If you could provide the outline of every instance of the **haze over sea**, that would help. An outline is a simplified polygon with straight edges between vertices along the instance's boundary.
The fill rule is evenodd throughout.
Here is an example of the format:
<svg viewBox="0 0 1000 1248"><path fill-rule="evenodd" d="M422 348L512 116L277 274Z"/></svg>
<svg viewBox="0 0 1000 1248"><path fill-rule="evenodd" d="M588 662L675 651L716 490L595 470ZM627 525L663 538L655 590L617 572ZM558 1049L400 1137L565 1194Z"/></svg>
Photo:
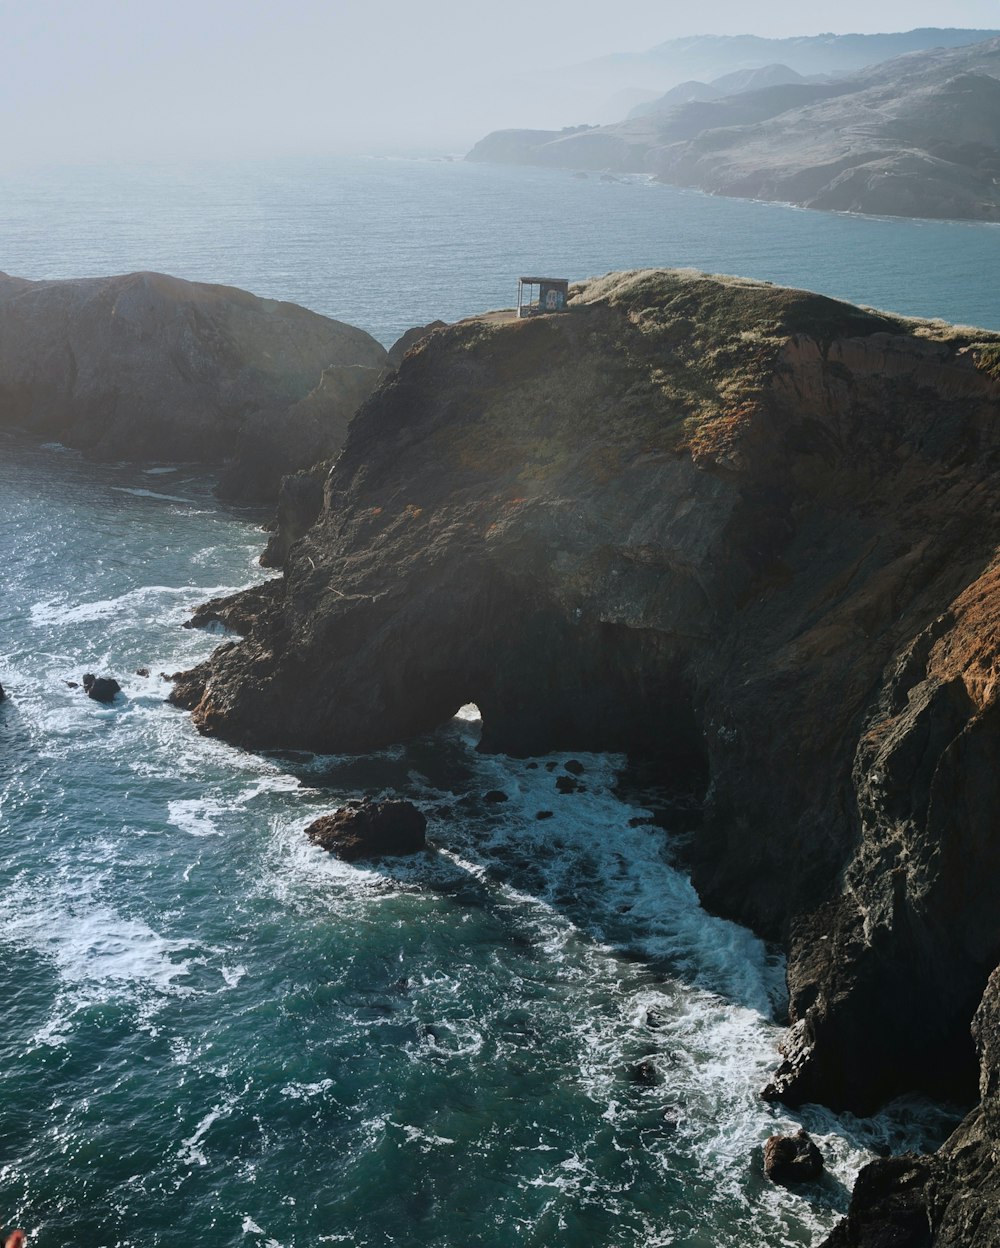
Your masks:
<svg viewBox="0 0 1000 1248"><path fill-rule="evenodd" d="M755 1096L773 1060L783 996L781 959L745 930L703 913L687 880L671 866L670 834L642 824L642 800L615 787L623 759L583 755L585 792L557 794L564 755L530 762L478 756L473 708L432 738L361 759L250 755L197 736L186 717L166 706L160 673L191 665L220 640L179 626L199 600L258 580L259 516L220 507L206 479L182 467L97 465L9 434L0 438L0 543L5 565L0 678L12 697L0 710L0 999L0 1221L25 1225L38 1247L150 1248L186 1235L200 1247L318 1244L579 1247L814 1245L835 1221L856 1171L873 1149L917 1147L940 1138L948 1116L926 1103L902 1103L866 1122L808 1107L800 1118ZM366 328L387 344L410 325L511 304L520 272L579 278L626 266L687 265L798 285L901 312L1000 327L995 227L828 216L626 182L441 161L356 160L8 171L0 176L1 268L32 279L155 269L289 299ZM414 860L366 870L343 866L307 844L302 826L346 798L389 789L426 809L435 850ZM757 1149L771 1131L801 1121L821 1140L832 1174L807 1196L764 1184ZM117 674L125 696L104 709L66 685L88 670ZM658 1088L630 1083L628 1066L651 1057L663 1078ZM502 806L482 801L492 788L509 795Z"/></svg>

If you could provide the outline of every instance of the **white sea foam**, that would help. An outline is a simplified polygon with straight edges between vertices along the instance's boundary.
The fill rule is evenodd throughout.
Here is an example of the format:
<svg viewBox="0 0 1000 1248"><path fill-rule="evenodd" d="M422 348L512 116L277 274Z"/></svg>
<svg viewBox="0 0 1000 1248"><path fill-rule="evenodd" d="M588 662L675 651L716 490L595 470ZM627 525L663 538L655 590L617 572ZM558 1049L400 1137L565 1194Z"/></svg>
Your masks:
<svg viewBox="0 0 1000 1248"><path fill-rule="evenodd" d="M153 606L159 613L166 603L178 610L192 606L201 600L233 593L240 587L224 586L203 587L154 585L139 587L116 597L87 602L67 604L68 595L34 604L31 609L32 626L59 628L69 625L92 622L122 616L133 619L146 613L141 608Z"/></svg>
<svg viewBox="0 0 1000 1248"><path fill-rule="evenodd" d="M325 1092L334 1086L332 1079L327 1078L310 1084L292 1083L285 1085L281 1090L282 1095L294 1100L308 1100Z"/></svg>
<svg viewBox="0 0 1000 1248"><path fill-rule="evenodd" d="M224 809L220 802L209 798L201 799L179 799L168 801L168 819L173 826L192 836L198 837L217 836L222 834L222 830L218 825L217 821Z"/></svg>
<svg viewBox="0 0 1000 1248"><path fill-rule="evenodd" d="M185 1165L208 1166L208 1159L200 1146L204 1138L215 1122L229 1114L232 1110L232 1102L216 1106L206 1114L198 1124L193 1134L187 1139L182 1142L181 1147L177 1154L178 1160Z"/></svg>
<svg viewBox="0 0 1000 1248"><path fill-rule="evenodd" d="M181 496L171 495L134 487L111 487L116 491L134 496L184 504L192 504L194 500Z"/></svg>
<svg viewBox="0 0 1000 1248"><path fill-rule="evenodd" d="M435 1147L456 1145L457 1141L452 1138L432 1134L412 1125L393 1123L392 1125L399 1127L403 1132L408 1143L414 1143L420 1145L424 1152Z"/></svg>

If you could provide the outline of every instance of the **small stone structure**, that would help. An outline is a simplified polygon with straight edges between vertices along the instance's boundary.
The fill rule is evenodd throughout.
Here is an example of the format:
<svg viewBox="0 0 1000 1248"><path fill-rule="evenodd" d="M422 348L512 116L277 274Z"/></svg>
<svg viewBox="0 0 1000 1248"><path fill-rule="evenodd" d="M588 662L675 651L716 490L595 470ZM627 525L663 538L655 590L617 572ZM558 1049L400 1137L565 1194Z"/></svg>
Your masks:
<svg viewBox="0 0 1000 1248"><path fill-rule="evenodd" d="M519 278L517 312L518 318L547 313L565 311L567 307L569 280L527 276Z"/></svg>

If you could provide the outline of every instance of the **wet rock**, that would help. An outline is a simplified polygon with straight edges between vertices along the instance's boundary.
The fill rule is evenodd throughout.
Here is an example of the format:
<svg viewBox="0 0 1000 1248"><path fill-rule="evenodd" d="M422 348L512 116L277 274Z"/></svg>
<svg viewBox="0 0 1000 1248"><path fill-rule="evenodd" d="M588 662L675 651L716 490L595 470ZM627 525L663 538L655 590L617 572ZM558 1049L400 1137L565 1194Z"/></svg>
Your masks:
<svg viewBox="0 0 1000 1248"><path fill-rule="evenodd" d="M634 1064L629 1071L629 1077L632 1082L640 1086L649 1087L657 1086L661 1081L659 1073L654 1063L647 1059Z"/></svg>
<svg viewBox="0 0 1000 1248"><path fill-rule="evenodd" d="M78 689L80 686L79 682L68 680L63 683L69 688L74 689Z"/></svg>
<svg viewBox="0 0 1000 1248"><path fill-rule="evenodd" d="M541 810L536 813L535 818L540 821L550 819L554 817L554 812L550 810Z"/></svg>
<svg viewBox="0 0 1000 1248"><path fill-rule="evenodd" d="M350 803L331 814L320 818L306 828L306 835L317 845L345 861L352 862L375 857L410 855L426 847L426 818L413 804L405 801L372 802L367 800Z"/></svg>
<svg viewBox="0 0 1000 1248"><path fill-rule="evenodd" d="M549 760L545 765L547 771L551 772L555 770L558 765L555 761Z"/></svg>
<svg viewBox="0 0 1000 1248"><path fill-rule="evenodd" d="M577 776L584 774L585 769L582 763L577 760L573 759L568 761L564 765L564 769L572 775Z"/></svg>
<svg viewBox="0 0 1000 1248"><path fill-rule="evenodd" d="M6 699L6 694L1 684L0 686L0 704Z"/></svg>
<svg viewBox="0 0 1000 1248"><path fill-rule="evenodd" d="M135 675L142 677L148 677L150 673L149 669L145 667L141 667L136 670Z"/></svg>
<svg viewBox="0 0 1000 1248"><path fill-rule="evenodd" d="M539 768L539 764L535 761L531 761L526 764L526 768L529 770L536 770Z"/></svg>
<svg viewBox="0 0 1000 1248"><path fill-rule="evenodd" d="M83 687L88 696L96 701L106 704L112 703L121 691L120 684L112 677L97 677L89 672L83 676L82 681Z"/></svg>
<svg viewBox="0 0 1000 1248"><path fill-rule="evenodd" d="M507 794L500 790L490 790L482 796L485 803L494 804L506 803L509 799Z"/></svg>
<svg viewBox="0 0 1000 1248"><path fill-rule="evenodd" d="M818 1147L805 1130L799 1130L794 1136L772 1135L764 1145L763 1161L765 1175L776 1184L791 1185L817 1180L823 1172L823 1157Z"/></svg>
<svg viewBox="0 0 1000 1248"><path fill-rule="evenodd" d="M559 776L556 780L556 789L562 794L571 794L580 791L581 787L578 782L574 778L567 776Z"/></svg>

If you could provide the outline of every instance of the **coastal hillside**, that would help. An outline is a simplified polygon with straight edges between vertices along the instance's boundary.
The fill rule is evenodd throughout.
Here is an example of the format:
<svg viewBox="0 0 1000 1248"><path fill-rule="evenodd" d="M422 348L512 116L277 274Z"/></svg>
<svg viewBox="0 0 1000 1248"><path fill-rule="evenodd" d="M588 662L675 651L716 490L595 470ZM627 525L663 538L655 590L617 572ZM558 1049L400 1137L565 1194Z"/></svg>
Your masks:
<svg viewBox="0 0 1000 1248"><path fill-rule="evenodd" d="M548 73L542 83L536 73L532 78L530 96L538 117L576 118L605 124L619 122L633 103L642 106L681 84L747 76L746 86L753 86L752 76L768 67L780 66L798 76L851 77L876 64L914 52L962 46L1000 35L998 29L921 28L908 31L873 34L824 34L771 38L754 35L704 35L673 38L641 52L617 52ZM520 100L513 100L506 107L518 107Z"/></svg>
<svg viewBox="0 0 1000 1248"><path fill-rule="evenodd" d="M95 459L196 461L216 465L230 461L221 485L228 496L258 502L274 499L282 476L339 450L351 416L379 379L386 361L385 349L365 332L289 303L263 299L236 288L190 282L156 273L135 273L114 277L35 282L0 274L0 424L21 428L81 450Z"/></svg>
<svg viewBox="0 0 1000 1248"><path fill-rule="evenodd" d="M569 313L520 321L495 317L465 321L428 337L363 407L327 480L319 520L290 550L281 579L202 609L199 621L221 620L245 636L177 680L173 697L204 732L246 745L350 753L405 740L443 724L465 702L483 711L483 750L523 755L558 749L624 750L653 761L667 784L702 803L703 822L688 855L704 903L786 944L791 1005L786 1057L768 1095L865 1111L915 1088L967 1101L976 1093L976 1056L969 1028L1000 953L998 836L1000 571L1000 336L884 315L799 291L681 271L619 273L575 287ZM959 1162L948 1164L950 1184L977 1183ZM985 1046L984 1080L993 1089L995 1045Z"/></svg>
<svg viewBox="0 0 1000 1248"><path fill-rule="evenodd" d="M516 148L500 134L486 137L470 154L470 159L506 160L563 167L649 173L671 184L696 187L713 193L790 202L813 208L921 217L1000 220L1000 38L961 48L921 52L893 60L849 81L825 83L788 82L711 100L689 99L618 124L554 136L521 132Z"/></svg>

